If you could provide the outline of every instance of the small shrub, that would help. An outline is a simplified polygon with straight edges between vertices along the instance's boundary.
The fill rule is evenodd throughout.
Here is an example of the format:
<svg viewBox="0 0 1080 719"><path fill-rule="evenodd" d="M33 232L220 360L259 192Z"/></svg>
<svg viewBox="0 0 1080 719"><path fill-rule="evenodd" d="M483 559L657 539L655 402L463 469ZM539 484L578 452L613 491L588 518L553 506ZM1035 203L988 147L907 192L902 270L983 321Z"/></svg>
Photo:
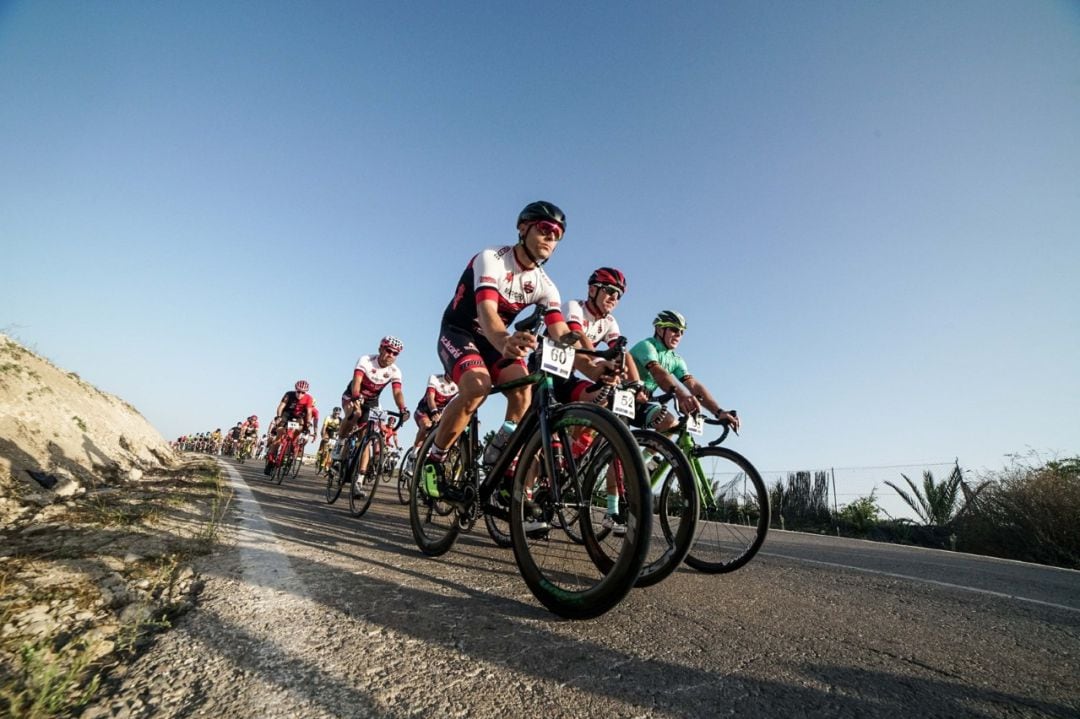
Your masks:
<svg viewBox="0 0 1080 719"><path fill-rule="evenodd" d="M87 428L85 421L78 416L73 416L73 419L81 431L86 432Z"/></svg>
<svg viewBox="0 0 1080 719"><path fill-rule="evenodd" d="M850 503L840 508L837 518L837 523L841 532L845 534L853 534L859 536L865 536L879 521L882 511L875 497L875 490L869 496L861 497Z"/></svg>

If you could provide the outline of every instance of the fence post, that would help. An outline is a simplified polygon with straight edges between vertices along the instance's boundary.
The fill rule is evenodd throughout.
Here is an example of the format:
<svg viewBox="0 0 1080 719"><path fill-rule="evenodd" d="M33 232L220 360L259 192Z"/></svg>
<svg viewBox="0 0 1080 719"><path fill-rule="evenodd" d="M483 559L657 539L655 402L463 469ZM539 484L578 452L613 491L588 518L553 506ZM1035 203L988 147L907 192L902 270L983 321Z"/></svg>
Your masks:
<svg viewBox="0 0 1080 719"><path fill-rule="evenodd" d="M837 493L835 481L835 469L830 466L830 471L832 482L834 513L833 517L836 536L840 536L838 517L837 498Z"/></svg>

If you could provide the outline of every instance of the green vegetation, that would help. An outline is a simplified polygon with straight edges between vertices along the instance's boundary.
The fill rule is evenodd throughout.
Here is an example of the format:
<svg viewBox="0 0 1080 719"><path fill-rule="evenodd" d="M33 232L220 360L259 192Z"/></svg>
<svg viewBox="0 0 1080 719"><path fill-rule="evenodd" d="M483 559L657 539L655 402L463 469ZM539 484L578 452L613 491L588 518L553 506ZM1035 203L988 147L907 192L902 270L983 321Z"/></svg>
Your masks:
<svg viewBox="0 0 1080 719"><path fill-rule="evenodd" d="M86 432L87 428L85 421L78 416L73 416L73 419L81 431Z"/></svg>
<svg viewBox="0 0 1080 719"><path fill-rule="evenodd" d="M832 512L828 505L828 473L791 472L786 483L777 482L770 490L772 525L776 528L832 534L955 550L1080 569L1080 457L1044 461L1036 455L1011 458L1009 466L971 482L957 463L947 478L938 482L930 471L923 472L923 482L917 483L901 473L902 482L885 482L917 515L918 521L890 518L881 508L873 492Z"/></svg>

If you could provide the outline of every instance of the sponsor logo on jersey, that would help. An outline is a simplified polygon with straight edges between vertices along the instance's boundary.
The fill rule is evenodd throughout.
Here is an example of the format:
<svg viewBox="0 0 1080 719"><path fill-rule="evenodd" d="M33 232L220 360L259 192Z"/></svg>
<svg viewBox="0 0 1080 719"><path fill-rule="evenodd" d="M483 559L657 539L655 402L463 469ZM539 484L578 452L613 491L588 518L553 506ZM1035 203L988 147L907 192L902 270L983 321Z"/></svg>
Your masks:
<svg viewBox="0 0 1080 719"><path fill-rule="evenodd" d="M511 272L507 272L505 276L505 282L509 283L512 282L514 275L512 271Z"/></svg>
<svg viewBox="0 0 1080 719"><path fill-rule="evenodd" d="M523 284L523 288L524 292L528 294L533 292L535 290L535 286L533 282L529 281L525 281Z"/></svg>
<svg viewBox="0 0 1080 719"><path fill-rule="evenodd" d="M449 355L456 360L461 357L461 352L453 346L451 342L444 336L440 336L440 344Z"/></svg>

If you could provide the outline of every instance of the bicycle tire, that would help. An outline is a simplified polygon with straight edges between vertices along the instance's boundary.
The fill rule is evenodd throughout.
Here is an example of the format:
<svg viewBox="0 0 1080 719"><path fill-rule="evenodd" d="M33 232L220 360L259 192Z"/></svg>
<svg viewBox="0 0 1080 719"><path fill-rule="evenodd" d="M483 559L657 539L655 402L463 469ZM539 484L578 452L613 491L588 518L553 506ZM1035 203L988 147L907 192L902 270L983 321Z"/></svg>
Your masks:
<svg viewBox="0 0 1080 719"><path fill-rule="evenodd" d="M415 471L415 463L416 451L415 447L410 447L408 451L403 454L398 471L398 475L397 490L399 502L404 505L408 505L409 501L409 486L412 476Z"/></svg>
<svg viewBox="0 0 1080 719"><path fill-rule="evenodd" d="M295 479L298 475L303 462L303 454L294 457L294 464L292 470L291 477Z"/></svg>
<svg viewBox="0 0 1080 719"><path fill-rule="evenodd" d="M683 453L671 439L653 430L635 429L632 433L639 447L652 455L653 460L658 460L656 470L657 482L652 484L655 517L646 561L637 581L636 587L652 586L669 576L686 558L694 543L700 504L691 466ZM660 489L658 497L655 489Z"/></svg>
<svg viewBox="0 0 1080 719"><path fill-rule="evenodd" d="M279 485L281 485L284 478L291 469L291 464L293 460L292 449L290 448L283 456L281 461L276 468L274 478L275 482Z"/></svg>
<svg viewBox="0 0 1080 719"><path fill-rule="evenodd" d="M737 570L751 560L763 544L768 531L770 513L768 490L758 470L744 457L735 451L722 447L701 447L694 450L693 457L702 469L702 479L714 484L714 496L720 499L709 508L702 501L693 545L685 560L689 566L704 573L725 573Z"/></svg>
<svg viewBox="0 0 1080 719"><path fill-rule="evenodd" d="M328 504L333 504L339 497L343 489L343 483L341 478L342 470L340 461L332 463L326 474L326 483L325 496Z"/></svg>
<svg viewBox="0 0 1080 719"><path fill-rule="evenodd" d="M381 476L380 467L382 462L383 444L381 439L377 434L368 433L361 444L356 456L357 469L353 472L350 486L349 507L353 516L359 517L366 513L371 504ZM359 463L365 450L370 448L367 471L363 474L359 473Z"/></svg>
<svg viewBox="0 0 1080 719"><path fill-rule="evenodd" d="M441 556L452 548L460 531L460 527L457 520L457 510L447 502L429 496L422 480L422 458L426 458L434 441L435 432L430 432L417 454L417 468L414 472L415 479L409 483L410 492L409 513L411 531L418 547L426 556ZM463 433L456 444L448 450L444 466L449 480L460 482L463 469L460 448L461 442L466 441L467 434Z"/></svg>
<svg viewBox="0 0 1080 719"><path fill-rule="evenodd" d="M535 597L552 612L565 618L584 619L599 616L617 605L634 586L646 558L652 522L651 497L641 456L627 427L610 411L593 404L575 402L550 409L549 423L552 433L562 437L572 427L584 427L597 433L593 443L622 465L626 492L627 533L617 539L618 546L600 548L590 521L581 522L583 543L579 544L552 532L525 532L528 519L551 521L557 512L556 493L545 485L545 481L561 487L576 483L583 486L590 479L579 474L587 468L597 474L607 466L578 464L572 457L556 468L566 476L545 478L539 427L526 441L519 458L511 495L510 522L515 559L524 580ZM526 491L532 482L533 499L527 502Z"/></svg>
<svg viewBox="0 0 1080 719"><path fill-rule="evenodd" d="M495 514L487 508L484 513L485 525L490 537L497 546L504 549L512 547L513 545L509 521ZM499 511L504 514L508 510L504 508Z"/></svg>

